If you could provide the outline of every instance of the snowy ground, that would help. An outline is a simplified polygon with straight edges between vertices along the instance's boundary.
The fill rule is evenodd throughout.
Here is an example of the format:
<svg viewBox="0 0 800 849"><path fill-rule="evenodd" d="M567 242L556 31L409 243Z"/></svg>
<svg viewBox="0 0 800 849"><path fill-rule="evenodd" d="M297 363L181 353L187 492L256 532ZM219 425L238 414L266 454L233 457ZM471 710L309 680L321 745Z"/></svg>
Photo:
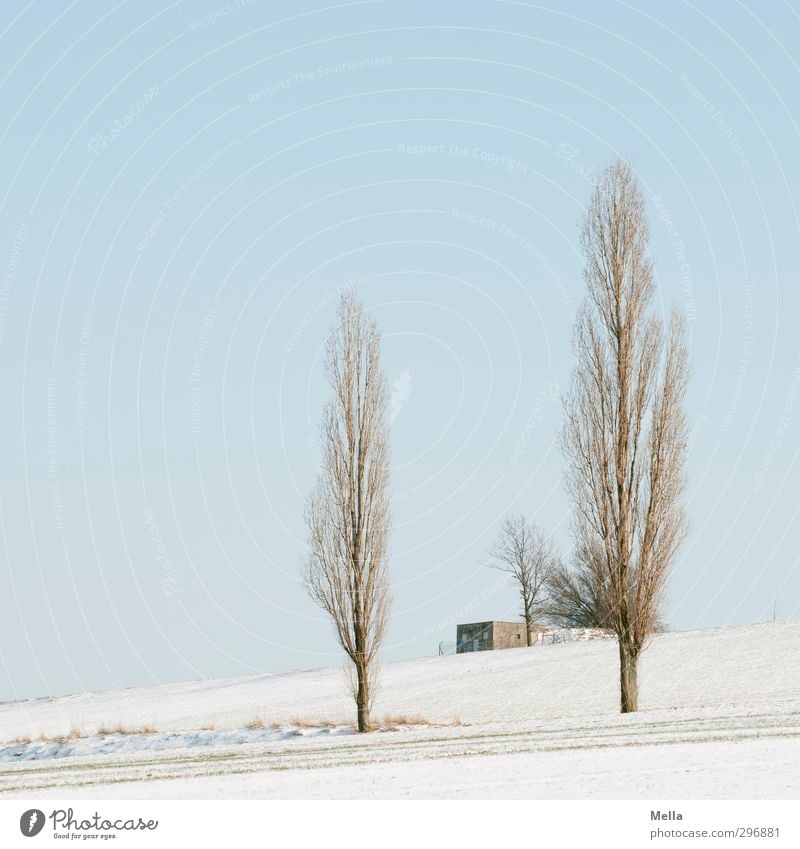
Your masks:
<svg viewBox="0 0 800 849"><path fill-rule="evenodd" d="M6 797L115 798L399 798L800 798L800 621L660 635L654 639L642 661L640 713L623 717L617 714L617 650L614 642L590 642L416 660L386 665L375 714L424 718L428 726L404 726L368 735L350 734L351 707L341 670L309 670L0 704L0 794ZM149 734L97 734L101 727L148 728Z"/></svg>

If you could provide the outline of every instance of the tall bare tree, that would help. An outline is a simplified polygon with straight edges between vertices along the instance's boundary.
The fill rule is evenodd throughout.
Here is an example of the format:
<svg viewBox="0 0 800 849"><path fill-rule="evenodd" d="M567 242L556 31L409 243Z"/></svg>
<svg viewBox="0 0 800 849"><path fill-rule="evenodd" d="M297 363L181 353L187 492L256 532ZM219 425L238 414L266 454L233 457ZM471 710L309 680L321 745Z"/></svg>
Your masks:
<svg viewBox="0 0 800 849"><path fill-rule="evenodd" d="M339 642L352 665L351 679L359 732L369 731L379 649L388 625L390 598L387 549L390 523L389 496L389 427L387 415L388 383L380 362L380 336L375 319L368 317L354 290L343 294L338 309L337 324L328 341L326 352L326 369L333 396L322 418L322 462L316 488L307 505L306 518L309 529L309 554L305 569L305 581L309 594L330 617Z"/></svg>
<svg viewBox="0 0 800 849"><path fill-rule="evenodd" d="M526 626L526 646L532 645L532 628L537 613L545 603L544 590L551 575L557 566L558 558L554 545L537 526L521 515L505 517L497 539L490 551L487 565L505 572L511 575L518 589L522 605L522 617Z"/></svg>
<svg viewBox="0 0 800 849"><path fill-rule="evenodd" d="M621 712L635 711L638 707L637 667L640 654L656 623L668 573L688 528L683 503L687 438L684 398L689 373L684 318L674 310L667 331L651 311L654 288L652 263L647 253L648 233L644 198L630 165L619 160L604 171L596 183L581 234L588 296L577 318L574 339L577 364L566 403L562 445L567 463L566 481L574 506L573 530L577 545L592 553L592 565L598 577L597 590L606 597L610 625L619 642Z"/></svg>

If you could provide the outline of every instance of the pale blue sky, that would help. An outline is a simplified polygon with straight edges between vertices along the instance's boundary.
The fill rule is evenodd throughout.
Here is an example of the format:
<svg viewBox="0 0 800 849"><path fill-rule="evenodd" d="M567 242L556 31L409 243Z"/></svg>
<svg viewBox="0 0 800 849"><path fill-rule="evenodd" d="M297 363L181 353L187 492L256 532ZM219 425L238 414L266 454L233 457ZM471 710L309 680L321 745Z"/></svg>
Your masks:
<svg viewBox="0 0 800 849"><path fill-rule="evenodd" d="M319 354L333 317L336 292L354 280L384 331L385 365L394 388L392 569L395 601L386 659L432 654L460 621L515 617L516 597L480 562L506 511L524 511L569 548L568 513L555 437L572 360L570 325L583 291L576 231L595 170L620 153L632 159L649 200L660 312L683 303L691 328L689 506L694 529L670 582L666 619L676 630L758 621L799 616L800 396L798 160L800 15L796 3L674 2L291 2L7 2L0 9L0 147L0 373L3 384L0 579L0 699L341 662L331 630L298 583L305 538L301 504L315 477L317 420L326 395Z"/></svg>

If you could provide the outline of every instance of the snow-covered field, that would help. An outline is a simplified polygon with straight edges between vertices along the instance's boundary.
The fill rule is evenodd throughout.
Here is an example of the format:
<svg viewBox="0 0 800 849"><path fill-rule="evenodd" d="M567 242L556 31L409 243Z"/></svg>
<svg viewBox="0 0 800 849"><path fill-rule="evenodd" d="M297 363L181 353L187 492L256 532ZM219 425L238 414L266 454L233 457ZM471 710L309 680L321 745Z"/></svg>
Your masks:
<svg viewBox="0 0 800 849"><path fill-rule="evenodd" d="M385 665L375 711L386 729L366 736L351 733L352 709L341 670L313 670L184 683L0 704L0 793L4 796L79 798L318 798L366 797L389 798L800 798L800 621L659 635L653 640L642 661L640 713L621 717L617 712L617 644L595 641L415 660ZM108 733L143 729L148 733ZM392 718L406 716L410 726Z"/></svg>

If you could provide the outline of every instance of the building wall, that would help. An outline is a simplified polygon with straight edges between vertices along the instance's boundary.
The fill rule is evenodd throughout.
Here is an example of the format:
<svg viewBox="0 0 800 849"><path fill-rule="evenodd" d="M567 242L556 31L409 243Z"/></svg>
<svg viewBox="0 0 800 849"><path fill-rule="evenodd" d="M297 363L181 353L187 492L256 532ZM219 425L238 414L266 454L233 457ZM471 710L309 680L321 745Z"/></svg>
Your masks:
<svg viewBox="0 0 800 849"><path fill-rule="evenodd" d="M457 625L457 653L490 650L492 647L492 622L479 622Z"/></svg>
<svg viewBox="0 0 800 849"><path fill-rule="evenodd" d="M504 649L521 647L526 646L525 623L499 622L493 622L493 632L492 649Z"/></svg>
<svg viewBox="0 0 800 849"><path fill-rule="evenodd" d="M514 648L526 646L525 625L521 622L488 621L475 623L461 624L457 626L457 653ZM543 629L538 626L532 626L532 636L534 640L538 631Z"/></svg>

